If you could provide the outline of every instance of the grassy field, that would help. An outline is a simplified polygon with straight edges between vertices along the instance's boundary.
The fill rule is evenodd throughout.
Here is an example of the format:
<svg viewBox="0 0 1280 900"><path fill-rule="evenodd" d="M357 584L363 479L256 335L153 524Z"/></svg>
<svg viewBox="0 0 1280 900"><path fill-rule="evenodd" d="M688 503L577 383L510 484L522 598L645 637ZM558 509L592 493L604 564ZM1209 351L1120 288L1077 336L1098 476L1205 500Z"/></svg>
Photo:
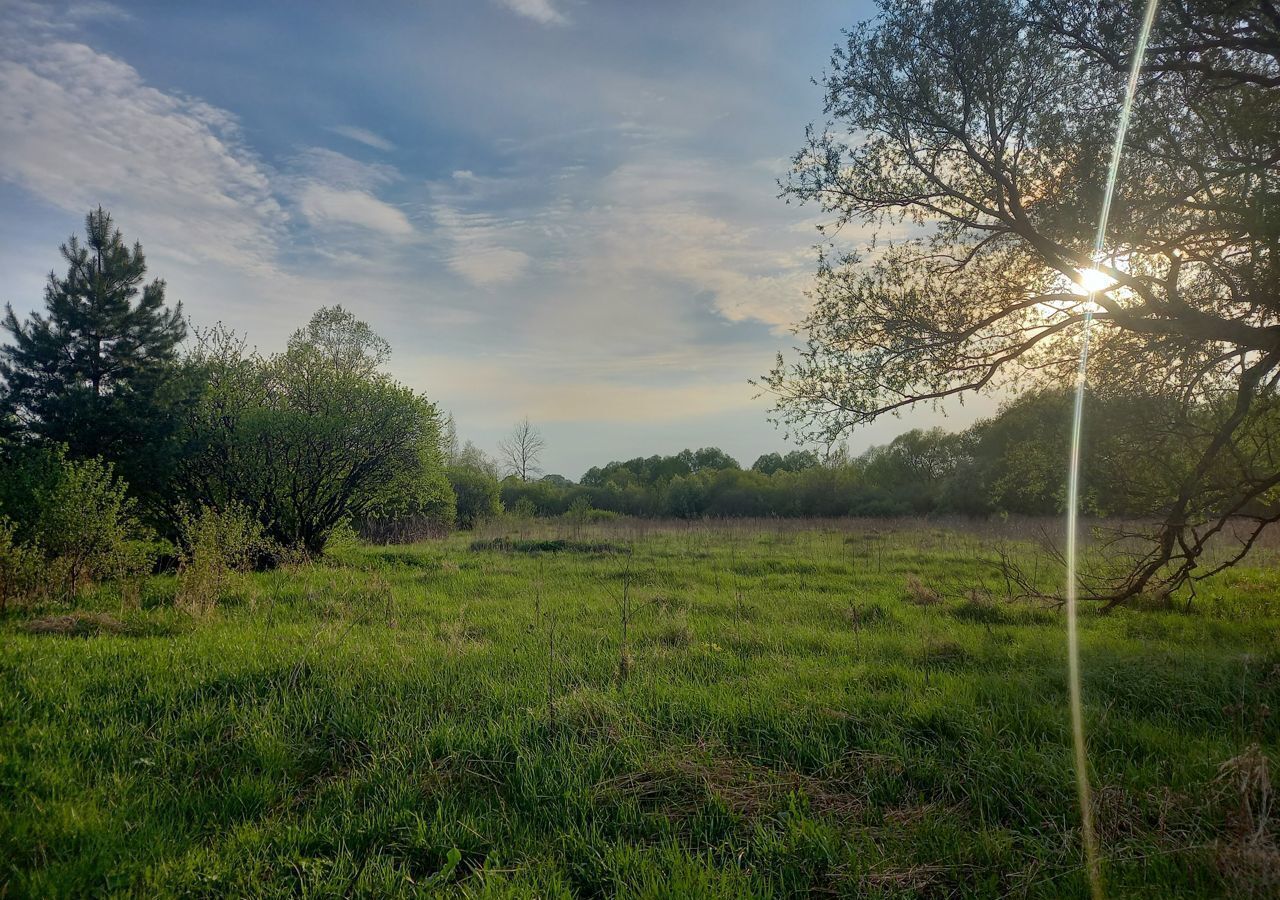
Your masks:
<svg viewBox="0 0 1280 900"><path fill-rule="evenodd" d="M541 525L392 549L344 545L322 563L241 578L216 610L197 618L173 609L174 578L149 580L135 609L103 596L76 619L12 615L0 627L0 896L167 895L223 896L736 897L751 896L1086 897L1067 721L1063 615L1039 604L1002 602L992 535L902 522L780 525ZM1269 896L1280 887L1271 801L1280 725L1280 571L1270 556L1208 584L1190 610L1120 611L1081 623L1094 800L1109 897Z"/></svg>

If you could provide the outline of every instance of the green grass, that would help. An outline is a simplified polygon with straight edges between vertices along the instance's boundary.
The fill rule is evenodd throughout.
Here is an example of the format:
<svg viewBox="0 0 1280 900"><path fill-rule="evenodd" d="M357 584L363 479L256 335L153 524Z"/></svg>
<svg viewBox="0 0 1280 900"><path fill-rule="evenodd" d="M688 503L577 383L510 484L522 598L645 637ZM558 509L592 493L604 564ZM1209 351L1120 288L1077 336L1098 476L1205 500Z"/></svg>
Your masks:
<svg viewBox="0 0 1280 900"><path fill-rule="evenodd" d="M992 547L979 535L920 527L893 530L814 524L809 529L610 526L565 533L528 527L499 544L471 534L407 548L341 547L326 563L244 577L214 613L196 620L172 609L173 578L152 579L139 609L119 611L105 595L89 605L111 616L63 634L28 634L29 614L0 625L0 895L392 896L445 894L484 897L1087 896L1071 767L1061 613L965 595L972 587L999 585ZM1126 611L1084 617L1082 639L1089 750L1109 897L1264 895L1278 865L1258 767L1278 764L1280 694L1280 572L1270 563L1231 572L1203 588L1190 611ZM941 603L911 603L908 576L944 594ZM625 588L635 606L623 654L618 601Z"/></svg>

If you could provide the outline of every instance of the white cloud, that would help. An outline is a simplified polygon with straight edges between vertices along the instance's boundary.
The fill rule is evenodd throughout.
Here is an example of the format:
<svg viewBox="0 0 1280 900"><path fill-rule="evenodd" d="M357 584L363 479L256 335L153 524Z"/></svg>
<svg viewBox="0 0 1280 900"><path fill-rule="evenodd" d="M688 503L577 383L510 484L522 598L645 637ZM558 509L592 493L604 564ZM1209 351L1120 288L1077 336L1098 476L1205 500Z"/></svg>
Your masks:
<svg viewBox="0 0 1280 900"><path fill-rule="evenodd" d="M813 284L812 230L796 233L780 227L776 210L764 204L773 200L753 201L752 176L697 161L658 157L636 159L617 168L596 187L593 205L579 216L583 233L592 236L590 253L575 253L575 259L589 259L590 270L605 270L612 281L620 283L672 280L686 287L686 296L702 294L715 312L730 322L759 321L780 334L804 316L810 302L805 293Z"/></svg>
<svg viewBox="0 0 1280 900"><path fill-rule="evenodd" d="M449 264L454 271L477 286L486 287L496 286L512 282L521 276L527 269L531 260L528 255L521 251L500 247L475 246L463 250L450 257Z"/></svg>
<svg viewBox="0 0 1280 900"><path fill-rule="evenodd" d="M405 211L375 196L377 190L400 180L400 172L388 165L362 162L326 148L311 147L288 160L289 174L280 180L286 194L294 199L305 220L313 226L324 228L353 225L384 236L406 239L416 231ZM350 252L363 254L363 248L349 247Z"/></svg>
<svg viewBox="0 0 1280 900"><path fill-rule="evenodd" d="M287 163L295 181L305 184L316 182L338 189L372 192L376 189L390 184L400 179L400 174L394 167L384 164L363 162L327 148L311 147L293 156Z"/></svg>
<svg viewBox="0 0 1280 900"><path fill-rule="evenodd" d="M149 248L164 247L187 257L258 269L270 267L278 235L288 218L273 192L268 170L242 142L235 118L193 98L167 94L145 85L133 67L76 42L24 42L20 37L0 46L0 178L20 185L58 207L78 215L101 203L117 212L132 234L146 239Z"/></svg>
<svg viewBox="0 0 1280 900"><path fill-rule="evenodd" d="M544 25L560 25L567 24L568 20L560 11L555 8L550 0L498 0L502 5L517 14Z"/></svg>
<svg viewBox="0 0 1280 900"><path fill-rule="evenodd" d="M390 141L367 129L356 126L343 125L332 126L329 130L344 137L378 150L391 151L395 149L395 145Z"/></svg>
<svg viewBox="0 0 1280 900"><path fill-rule="evenodd" d="M358 226L396 238L404 238L414 234L414 228L405 214L400 210L364 191L338 189L320 184L312 184L303 189L299 202L300 209L309 222L315 225L345 224Z"/></svg>
<svg viewBox="0 0 1280 900"><path fill-rule="evenodd" d="M512 230L496 218L480 213L464 213L446 203L437 203L431 209L441 235L449 246L447 262L451 270L474 285L487 288L510 283L521 277L531 265L532 258L528 253L505 245L504 233Z"/></svg>

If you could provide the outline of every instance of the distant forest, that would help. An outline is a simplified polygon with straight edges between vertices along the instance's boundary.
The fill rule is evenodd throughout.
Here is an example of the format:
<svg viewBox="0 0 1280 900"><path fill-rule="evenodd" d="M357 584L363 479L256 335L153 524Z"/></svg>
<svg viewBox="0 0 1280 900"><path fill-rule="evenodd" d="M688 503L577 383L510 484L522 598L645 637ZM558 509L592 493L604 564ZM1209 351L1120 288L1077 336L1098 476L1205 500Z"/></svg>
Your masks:
<svg viewBox="0 0 1280 900"><path fill-rule="evenodd" d="M529 481L510 476L500 483L501 506L510 512L544 516L601 511L607 514L662 517L760 517L917 516L943 514L982 516L997 514L1056 515L1063 510L1072 398L1067 390L1045 390L1013 399L996 415L961 431L915 429L855 456L840 448L825 456L811 450L766 453L748 467L715 446L664 456L639 457L591 468L576 483L556 474ZM1117 462L1145 416L1123 397L1091 397L1086 439L1086 508L1092 515L1139 516L1153 513L1167 496L1149 484L1159 473L1148 470L1140 480Z"/></svg>

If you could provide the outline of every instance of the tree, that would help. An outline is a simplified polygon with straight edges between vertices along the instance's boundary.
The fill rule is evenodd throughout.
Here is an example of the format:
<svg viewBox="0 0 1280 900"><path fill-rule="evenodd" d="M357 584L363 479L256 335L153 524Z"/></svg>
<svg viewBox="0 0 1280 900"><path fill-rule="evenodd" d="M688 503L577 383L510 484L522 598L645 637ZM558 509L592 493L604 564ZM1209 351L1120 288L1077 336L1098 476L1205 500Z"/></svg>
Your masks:
<svg viewBox="0 0 1280 900"><path fill-rule="evenodd" d="M796 472L819 465L819 459L817 453L811 450L793 450L784 455L776 452L761 455L751 467L753 471L761 472L766 475L771 475L779 471Z"/></svg>
<svg viewBox="0 0 1280 900"><path fill-rule="evenodd" d="M208 387L187 420L181 477L184 499L224 509L236 501L252 512L275 541L319 555L333 529L343 521L390 515L452 516L452 492L444 476L439 433L439 412L428 400L379 371L382 344L366 342L367 326L340 310L321 309L308 327L294 333L285 352L265 359L250 352L228 332L219 329L204 335L190 362ZM333 354L333 346L351 347L363 343L366 356Z"/></svg>
<svg viewBox="0 0 1280 900"><path fill-rule="evenodd" d="M1105 245L1095 256L1093 235L1107 180L1109 148L1138 23L1132 7L1066 0L882 0L880 17L849 32L825 80L827 124L812 128L782 189L789 199L819 204L837 229L864 225L875 255L829 245L820 259L814 307L801 326L808 339L793 363L782 358L761 383L776 396L775 417L802 435L833 441L852 428L913 404L985 390L1072 383L1087 306L1085 283L1098 281L1090 381L1102 395L1118 386L1149 401L1153 438L1126 446L1133 469L1152 466L1162 449L1181 448L1149 549L1122 576L1096 592L1111 604L1149 590L1171 591L1221 568L1198 569L1208 541L1245 520L1237 561L1280 512L1276 391L1280 370L1280 219L1276 163L1280 156L1280 24L1269 4L1247 5L1171 0L1161 6L1139 83Z"/></svg>
<svg viewBox="0 0 1280 900"><path fill-rule="evenodd" d="M44 294L45 314L34 313L22 323L10 304L1 324L12 341L0 347L0 418L17 424L18 436L66 445L72 458L102 457L116 463L120 472L136 485L161 480L155 471L171 433L173 404L188 395L181 380L170 377L178 346L186 335L181 306L165 307L165 283L157 279L145 284L146 263L140 244L128 247L109 214L100 207L86 215L84 244L74 234L60 249L67 268L65 276L50 273Z"/></svg>
<svg viewBox="0 0 1280 900"><path fill-rule="evenodd" d="M295 333L288 342L290 350L316 355L332 371L359 377L373 377L390 357L390 344L372 331L370 326L339 305L319 309L306 326ZM453 428L452 417L448 417L448 427Z"/></svg>
<svg viewBox="0 0 1280 900"><path fill-rule="evenodd" d="M695 472L710 470L739 469L740 465L734 458L724 451L716 447L704 447L694 451L684 450L677 456L687 463L690 471Z"/></svg>
<svg viewBox="0 0 1280 900"><path fill-rule="evenodd" d="M507 471L525 483L540 473L539 463L541 454L546 447L546 443L540 431L526 417L514 425L510 434L499 443L500 456Z"/></svg>
<svg viewBox="0 0 1280 900"><path fill-rule="evenodd" d="M497 481L501 473L501 467L498 462L470 441L466 441L463 445L449 460L450 466L473 468L488 475Z"/></svg>

